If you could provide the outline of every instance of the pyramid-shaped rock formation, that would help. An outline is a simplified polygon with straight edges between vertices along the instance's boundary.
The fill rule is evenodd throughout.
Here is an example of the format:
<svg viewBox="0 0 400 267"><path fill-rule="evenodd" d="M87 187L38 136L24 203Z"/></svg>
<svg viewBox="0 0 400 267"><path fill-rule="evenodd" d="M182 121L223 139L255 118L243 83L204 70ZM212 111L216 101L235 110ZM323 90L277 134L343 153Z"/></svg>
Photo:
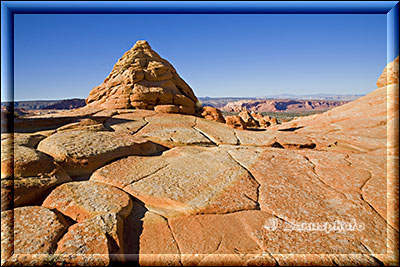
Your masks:
<svg viewBox="0 0 400 267"><path fill-rule="evenodd" d="M121 57L115 65L112 71L102 84L92 89L86 101L87 104L98 105L106 109L154 109L162 112L173 113L194 114L196 110L196 104L198 100L190 87L178 74L172 65L153 51L147 41L137 41L135 45Z"/></svg>

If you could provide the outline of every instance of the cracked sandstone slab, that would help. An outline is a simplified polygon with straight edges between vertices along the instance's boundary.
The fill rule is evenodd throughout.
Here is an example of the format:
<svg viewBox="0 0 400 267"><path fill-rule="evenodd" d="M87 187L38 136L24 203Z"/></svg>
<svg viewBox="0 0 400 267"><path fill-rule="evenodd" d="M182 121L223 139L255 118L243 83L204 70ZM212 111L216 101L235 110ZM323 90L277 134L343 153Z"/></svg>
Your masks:
<svg viewBox="0 0 400 267"><path fill-rule="evenodd" d="M338 234L334 235L322 232L283 231L283 222L267 212L254 210L242 211L227 214L211 214L182 216L169 219L172 231L182 254L182 263L185 265L192 263L197 264L201 262L206 262L223 255L232 254L240 256L244 256L250 254L285 254L326 254L366 253L367 251L356 241L347 239L346 234ZM269 230L265 227L269 225L271 220L277 220L281 223L279 228L275 230ZM270 257L271 262L274 260Z"/></svg>
<svg viewBox="0 0 400 267"><path fill-rule="evenodd" d="M249 173L238 164L224 151L217 148L185 147L178 147L165 152L160 156L150 157L130 157L112 163L96 171L89 180L102 182L120 187L125 191L144 202L149 209L168 216L180 214L211 213L224 213L241 210L258 208L257 195L258 184L254 181Z"/></svg>
<svg viewBox="0 0 400 267"><path fill-rule="evenodd" d="M62 185L53 190L43 203L42 206L51 209L55 209L67 216L76 221L81 222L95 216L107 213L114 213L124 218L130 213L133 204L128 194L117 188L109 185L88 181L83 181L81 182L71 182Z"/></svg>
<svg viewBox="0 0 400 267"><path fill-rule="evenodd" d="M19 206L36 204L42 198L55 186L71 180L67 173L59 166L54 161L51 157L33 148L23 145L17 145L19 144L33 145L38 142L42 137L38 140L36 135L24 135L15 136L15 142L11 139L7 138L2 140L1 163L1 203L2 209L6 209Z"/></svg>
<svg viewBox="0 0 400 267"><path fill-rule="evenodd" d="M383 253L386 249L386 231L387 223L376 211L345 197L334 189L319 181L313 170L313 165L296 150L282 150L272 149L256 150L248 149L246 150L233 150L229 152L250 171L260 184L259 200L261 211L267 211L284 219L290 223L308 222L321 223L333 223L338 220L350 223L355 221L359 225L363 226L363 231L350 231L346 232L347 239L356 242L362 242L373 253ZM345 162L343 166L337 165L338 169L349 165Z"/></svg>
<svg viewBox="0 0 400 267"><path fill-rule="evenodd" d="M180 115L181 114L159 114L157 115L145 118L148 123L137 135L138 136L152 141L168 147L192 145L198 145L211 146L215 144L200 132L193 128L196 123L196 117Z"/></svg>
<svg viewBox="0 0 400 267"><path fill-rule="evenodd" d="M138 260L134 258L135 254L139 254L138 257L139 264L143 266L155 266L162 265L175 266L180 265L180 253L178 245L175 240L169 227L168 222L165 218L152 212L150 212L145 209L141 212L139 206L134 204L134 209L131 215L125 220L125 236L124 236L126 245L127 261ZM139 215L138 213L144 212Z"/></svg>
<svg viewBox="0 0 400 267"><path fill-rule="evenodd" d="M112 259L117 259L123 262L123 257L120 256L124 254L123 245L123 219L114 213L104 213L78 223L71 226L66 233L58 243L57 249L55 255L63 259L63 264L75 265L80 263L80 257L85 257L89 261L92 255L100 254L104 257L105 265L108 265ZM77 258L72 257L70 260L68 257L70 255L76 255L81 256ZM114 253L117 256L113 256Z"/></svg>
<svg viewBox="0 0 400 267"><path fill-rule="evenodd" d="M1 214L1 234L2 238L1 243L1 252L2 263L7 261L7 265L12 265L17 263L24 258L23 254L51 254L55 251L58 239L62 236L68 226L63 217L46 208L38 206L29 206L25 207L15 208L14 210L4 211Z"/></svg>
<svg viewBox="0 0 400 267"><path fill-rule="evenodd" d="M39 143L38 150L42 151L52 156L67 172L70 176L81 176L91 174L94 170L115 159L131 155L149 155L157 153L163 150L164 148L147 140L135 137L127 133L105 132L71 131L66 131L53 134Z"/></svg>

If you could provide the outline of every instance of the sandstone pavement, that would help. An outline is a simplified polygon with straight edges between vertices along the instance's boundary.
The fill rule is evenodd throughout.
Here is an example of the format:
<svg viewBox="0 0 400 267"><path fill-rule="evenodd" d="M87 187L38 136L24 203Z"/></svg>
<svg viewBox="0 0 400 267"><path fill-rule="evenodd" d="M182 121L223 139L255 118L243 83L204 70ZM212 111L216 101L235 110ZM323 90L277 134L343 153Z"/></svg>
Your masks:
<svg viewBox="0 0 400 267"><path fill-rule="evenodd" d="M92 217L106 213L114 213L124 218L130 213L133 204L128 194L115 187L101 183L99 183L88 181L82 181L80 182L72 182L61 185L54 189L48 197L43 202L42 206L51 209L55 209L66 216L78 222L86 220Z"/></svg>
<svg viewBox="0 0 400 267"><path fill-rule="evenodd" d="M173 216L177 214L216 213L225 213L240 210L257 208L257 183L245 169L235 162L227 152L216 148L174 148L157 157L153 157L147 165L147 158L141 157L130 157L117 161L98 170L93 174L90 180L102 182L117 186L145 203L150 210L155 210L166 216Z"/></svg>
<svg viewBox="0 0 400 267"><path fill-rule="evenodd" d="M1 250L2 266L5 262L5 259L11 257L11 262L15 264L24 259L24 254L53 254L57 246L57 242L69 226L63 217L46 208L38 206L27 206L25 207L20 207L13 210L2 211L1 216Z"/></svg>
<svg viewBox="0 0 400 267"><path fill-rule="evenodd" d="M49 193L51 189L60 184L71 180L68 174L49 156L33 148L45 136L37 135L16 134L13 138L8 138L2 139L1 146L1 202L2 210L25 205L32 205L43 199L44 196Z"/></svg>
<svg viewBox="0 0 400 267"><path fill-rule="evenodd" d="M87 175L103 165L115 159L131 155L148 155L157 153L161 151L162 147L147 140L134 137L129 134L110 132L99 132L81 131L66 131L58 132L41 141L38 146L38 150L46 153L50 155L72 176L80 176Z"/></svg>
<svg viewBox="0 0 400 267"><path fill-rule="evenodd" d="M11 199L28 198L2 209L2 265L107 265L117 262L137 262L144 265L398 265L399 226L398 215L398 107L398 62L389 65L378 81L379 88L364 97L321 114L296 119L282 124L256 113L243 112L244 119L239 116L225 118L227 123L217 122L213 108L193 116L197 100L169 63L162 59L144 42L139 42L122 57L104 83L90 93L87 106L75 110L17 120L16 134L2 134L2 181L2 205L4 192ZM260 127L247 126L250 116L259 123Z"/></svg>

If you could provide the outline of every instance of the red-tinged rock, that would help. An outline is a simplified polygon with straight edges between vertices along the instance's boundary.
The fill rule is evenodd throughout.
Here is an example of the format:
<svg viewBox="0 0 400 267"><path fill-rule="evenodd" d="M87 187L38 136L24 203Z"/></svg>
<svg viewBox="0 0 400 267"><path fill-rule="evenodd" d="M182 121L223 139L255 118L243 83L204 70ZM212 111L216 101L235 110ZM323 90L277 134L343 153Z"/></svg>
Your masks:
<svg viewBox="0 0 400 267"><path fill-rule="evenodd" d="M157 112L166 113L179 113L179 107L175 105L158 105L153 109Z"/></svg>
<svg viewBox="0 0 400 267"><path fill-rule="evenodd" d="M392 84L398 84L399 82L399 56L397 56L395 60L387 64L381 75L378 79L376 84L378 88L386 86Z"/></svg>
<svg viewBox="0 0 400 267"><path fill-rule="evenodd" d="M234 116L228 116L225 118L226 122L227 125L232 128L244 130L247 128L245 123L242 118L236 115Z"/></svg>
<svg viewBox="0 0 400 267"><path fill-rule="evenodd" d="M258 122L259 122L261 128L266 128L270 126L271 126L270 120L262 117L263 118L258 118Z"/></svg>
<svg viewBox="0 0 400 267"><path fill-rule="evenodd" d="M32 133L1 133L1 138L2 144L4 141L11 145L12 144L21 146L25 146L31 148L35 148L39 142L45 138L46 136L42 134Z"/></svg>
<svg viewBox="0 0 400 267"><path fill-rule="evenodd" d="M190 87L177 73L172 65L153 51L147 41L138 41L134 46L121 57L115 65L112 71L102 84L92 89L85 103L108 109L156 109L161 112L174 113L194 114L198 100Z"/></svg>
<svg viewBox="0 0 400 267"><path fill-rule="evenodd" d="M76 177L90 174L96 169L115 159L131 155L150 155L160 152L163 148L144 139L134 137L128 133L110 132L99 132L81 131L65 131L56 133L41 141L38 146L39 150L52 156L65 170L70 175Z"/></svg>
<svg viewBox="0 0 400 267"><path fill-rule="evenodd" d="M39 204L51 191L56 186L66 182L70 182L72 180L61 167L57 166L52 172L45 174L41 174L41 176L29 177L17 177L13 179L3 179L1 183L1 197L2 209L7 209L13 207L18 207L28 205ZM6 207L7 203L10 203L13 198L13 202L12 206Z"/></svg>
<svg viewBox="0 0 400 267"><path fill-rule="evenodd" d="M304 222L334 225L339 222L344 222L348 227L352 227L353 231L345 231L346 239L355 242L361 242L371 251L376 254L383 253L386 249L386 235L387 223L379 214L366 203L362 201L356 201L341 188L343 181L340 185L324 176L319 177L318 168L329 165L329 163L310 162L309 158L296 150L268 149L248 149L230 150L232 157L248 169L260 184L259 195L260 209L275 215L294 225ZM338 181L342 179L352 179L355 187L359 186L360 177L343 177L343 173L332 171L331 175ZM338 170L348 167L348 163L338 160L336 166ZM355 175L369 175L368 172L361 172ZM330 235L335 236L331 231Z"/></svg>
<svg viewBox="0 0 400 267"><path fill-rule="evenodd" d="M313 149L317 146L316 145L309 137L292 132L273 131L269 131L268 134L275 137L266 144L268 146L280 148L291 149Z"/></svg>
<svg viewBox="0 0 400 267"><path fill-rule="evenodd" d="M208 138L214 143L218 145L225 144L236 145L240 144L235 134L234 130L226 125L215 121L199 118L198 118L194 127L194 128L200 132Z"/></svg>
<svg viewBox="0 0 400 267"><path fill-rule="evenodd" d="M114 213L124 218L131 212L132 206L132 202L128 194L117 188L109 185L88 181L84 181L80 182L74 182L66 183L53 190L43 203L42 206L51 209L55 209L67 216L76 221L81 222L97 215L108 213Z"/></svg>
<svg viewBox="0 0 400 267"><path fill-rule="evenodd" d="M209 106L203 106L202 109L201 116L203 116L206 120L217 121L215 122L225 123L225 119L220 110L216 108Z"/></svg>
<svg viewBox="0 0 400 267"><path fill-rule="evenodd" d="M324 254L320 255L316 254L287 254L285 255L279 254L277 255L272 255L276 261L276 265L287 266L332 266L336 265L343 266L378 266L381 262L371 255L365 254ZM249 265L252 265L257 262L257 257L251 261L249 261Z"/></svg>
<svg viewBox="0 0 400 267"><path fill-rule="evenodd" d="M277 119L275 118L277 117L272 117L269 121L271 126L277 125L278 123Z"/></svg>
<svg viewBox="0 0 400 267"><path fill-rule="evenodd" d="M250 174L238 164L224 151L217 148L180 147L164 152L161 156L151 157L129 157L105 166L94 173L89 180L110 184L121 188L145 203L147 208L168 216L179 214L208 213L225 213L240 210L257 208L257 184L252 178Z"/></svg>
<svg viewBox="0 0 400 267"><path fill-rule="evenodd" d="M136 135L167 147L190 145L195 145L214 146L213 142L195 128L197 118L193 116L187 116L179 114L159 114L146 118L148 124Z"/></svg>
<svg viewBox="0 0 400 267"><path fill-rule="evenodd" d="M1 205L3 210L26 205L32 205L36 204L44 198L49 191L57 185L71 180L69 176L61 167L57 165L51 157L33 148L22 145L13 144L12 139L2 139L2 145L1 170L2 174L1 185ZM21 139L18 136L15 143L20 143ZM28 146L30 138L24 138ZM24 139L22 141L25 145Z"/></svg>
<svg viewBox="0 0 400 267"><path fill-rule="evenodd" d="M243 111L239 112L238 116L242 118L245 123L247 128L258 128L260 125L258 121L254 118L248 110L241 110Z"/></svg>
<svg viewBox="0 0 400 267"><path fill-rule="evenodd" d="M99 119L97 120L89 118L85 118L87 119L83 119L78 122L76 122L62 126L62 127L57 128L57 132L69 130L75 130L94 131L109 131L104 126L102 122L103 120L104 119Z"/></svg>
<svg viewBox="0 0 400 267"><path fill-rule="evenodd" d="M125 233L124 235L126 248L125 253L128 254L125 261L139 261L140 266L176 266L180 265L180 253L176 242L173 236L166 219L152 212L146 211L148 210L134 203L134 208L132 214L125 220Z"/></svg>
<svg viewBox="0 0 400 267"><path fill-rule="evenodd" d="M318 111L323 112L347 103L349 101L325 100L306 100L264 99L258 99L254 100L243 100L232 102L227 103L225 106L221 107L221 111L234 112L239 112L245 109L253 111L264 112L295 112Z"/></svg>
<svg viewBox="0 0 400 267"><path fill-rule="evenodd" d="M97 259L91 259L92 255L99 254L103 256L102 260L108 265L112 259L122 261L124 260L123 256L123 219L119 216L115 214L105 213L73 225L69 228L67 232L58 243L57 249L55 255L63 258L65 264L69 265L78 263L78 261L83 259L92 263L91 266ZM72 258L70 261L65 255L78 255L82 258ZM113 253L116 256L113 258Z"/></svg>
<svg viewBox="0 0 400 267"><path fill-rule="evenodd" d="M23 259L23 254L51 254L56 250L57 242L65 232L68 225L63 217L46 208L37 206L29 206L27 207L21 207L13 210L3 211L1 214L1 234L2 238L1 243L2 257L2 266L5 261L9 261L8 265L13 263L15 264L19 262L19 258Z"/></svg>
<svg viewBox="0 0 400 267"><path fill-rule="evenodd" d="M243 261L241 265L250 259L246 255L254 255L295 254L335 254L358 253L367 253L367 251L360 243L353 240L348 240L345 234L333 233L327 233L323 231L307 231L285 230L286 225L284 221L267 212L256 210L250 211L242 211L229 214L193 215L169 219L169 223L182 255L182 263L185 265L202 265L215 261L219 256L220 260L225 255L226 264ZM272 256L265 259L264 264L271 263L276 263L276 261ZM277 229L267 227L272 226L270 222L276 222ZM236 258L227 256L233 254L239 256Z"/></svg>
<svg viewBox="0 0 400 267"><path fill-rule="evenodd" d="M1 155L2 153L1 162L1 168L2 178L9 178L13 176L18 177L25 177L36 176L40 173L48 173L52 171L55 167L53 159L47 155L41 152L29 147L17 145L12 146L12 144L6 142L5 140L2 144ZM13 151L9 150L13 147Z"/></svg>

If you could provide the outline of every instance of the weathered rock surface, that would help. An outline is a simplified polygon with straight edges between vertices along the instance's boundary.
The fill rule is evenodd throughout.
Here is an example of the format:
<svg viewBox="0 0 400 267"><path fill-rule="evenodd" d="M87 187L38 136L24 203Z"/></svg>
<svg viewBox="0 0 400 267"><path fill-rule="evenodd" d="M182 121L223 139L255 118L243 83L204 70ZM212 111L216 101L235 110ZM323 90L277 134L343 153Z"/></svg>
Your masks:
<svg viewBox="0 0 400 267"><path fill-rule="evenodd" d="M150 123L144 127L137 135L152 141L153 142L169 147L187 145L214 145L212 141L195 129L197 117L178 115L180 114L172 115L167 115L163 114L145 118Z"/></svg>
<svg viewBox="0 0 400 267"><path fill-rule="evenodd" d="M311 232L292 231L284 230L285 222L264 211L241 211L236 213L228 214L199 215L183 216L175 218L170 221L172 231L176 239L182 254L259 254L263 253L274 254L320 254L328 252L335 254L344 254L352 252L367 252L366 249L354 242L348 240L344 234L329 234L322 232ZM276 221L279 228L273 230L267 228L271 223Z"/></svg>
<svg viewBox="0 0 400 267"><path fill-rule="evenodd" d="M240 112L239 112L238 116L242 118L246 125L246 128L256 128L260 126L259 122L254 118L248 110L244 110Z"/></svg>
<svg viewBox="0 0 400 267"><path fill-rule="evenodd" d="M225 123L225 119L221 112L221 111L216 108L208 106L204 106L205 107L202 107L201 117L202 115L205 119L222 123Z"/></svg>
<svg viewBox="0 0 400 267"><path fill-rule="evenodd" d="M126 221L124 230L125 252L127 254L126 261L139 261L139 265L150 266L164 265L171 266L180 266L180 254L178 246L173 236L167 220L161 216L149 211L135 202L134 205L133 211Z"/></svg>
<svg viewBox="0 0 400 267"><path fill-rule="evenodd" d="M50 195L45 200L41 206L51 209L55 209L74 220L74 221L81 222L97 215L108 213L113 213L124 218L130 213L133 205L131 200L128 194L115 187L101 183L99 183L88 181L84 181L80 182L72 182L61 185L52 191Z"/></svg>
<svg viewBox="0 0 400 267"><path fill-rule="evenodd" d="M96 131L107 131L107 130L104 126L101 120L96 120L91 118L87 118L74 123L68 124L61 127L57 128L57 132L69 130L77 130Z"/></svg>
<svg viewBox="0 0 400 267"><path fill-rule="evenodd" d="M110 132L99 132L81 131L65 131L56 133L41 141L38 146L38 150L46 153L52 156L67 172L70 176L78 176L87 175L91 173L96 169L109 162L115 159L131 155L149 155L157 153L161 151L162 147L140 138L136 138L129 134Z"/></svg>
<svg viewBox="0 0 400 267"><path fill-rule="evenodd" d="M41 134L18 133L2 133L1 135L1 139L2 143L5 142L10 145L12 144L17 145L24 146L32 148L35 148L39 142L45 138L47 136L45 136Z"/></svg>
<svg viewBox="0 0 400 267"><path fill-rule="evenodd" d="M196 120L196 123L194 127L197 131L199 131L214 143L218 145L225 144L237 145L239 142L235 134L235 131L231 128L226 125L227 124L222 124L218 122L199 118L199 119Z"/></svg>
<svg viewBox="0 0 400 267"><path fill-rule="evenodd" d="M227 125L232 128L244 130L247 128L246 124L240 116L235 115L233 116L228 116L225 118L226 122Z"/></svg>
<svg viewBox="0 0 400 267"><path fill-rule="evenodd" d="M68 225L62 216L56 214L52 211L43 207L35 206L29 206L17 208L13 210L3 211L1 214L1 251L2 265L7 262L7 265L12 265L24 260L24 254L52 254L56 248L58 239L62 236L67 229Z"/></svg>
<svg viewBox="0 0 400 267"><path fill-rule="evenodd" d="M8 149L10 145L5 142L2 142L2 164L1 168L2 178L9 178L13 176L20 177L26 177L38 175L40 173L48 173L52 171L55 167L54 160L47 155L43 153L32 148L16 145L13 148L13 155L9 149Z"/></svg>
<svg viewBox="0 0 400 267"><path fill-rule="evenodd" d="M398 82L378 89L366 96L322 114L301 118L275 126L273 121L256 113L249 114L256 121L263 119L271 124L267 129L253 128L246 130L236 129L215 121L181 114L167 114L149 110L120 109L125 98L118 93L112 101L111 93L104 92L105 102L102 95L87 106L74 111L35 117L25 122L28 130L36 133L18 135L14 142L10 136L2 135L2 145L8 145L9 151L20 149L17 172L22 177L13 179L14 158L2 154L2 164L8 160L10 168L5 170L2 185L9 181L8 192L18 188L18 180L32 178L23 176L29 174L43 178L42 173L62 171L52 156L73 175L91 174L76 179L89 181L71 182L58 186L48 195L40 193L43 198L47 196L41 207L27 207L12 209L2 213L2 220L8 223L2 230L2 264L7 265L107 265L116 261L138 262L145 265L398 265L399 226L398 215ZM20 238L24 250L42 249L44 254L13 254L12 225L13 212L20 212L27 238ZM161 78L170 79L167 72L151 71L154 63L146 62L142 78L130 76L141 81ZM117 64L117 76L111 75L105 83L120 88L118 73L130 56L127 52L127 57ZM176 102L156 105L153 109L174 112L182 109ZM161 153L155 144L150 141L166 146L170 149ZM33 247L26 244L38 234L44 242L32 241ZM140 57L133 56L138 67L144 65ZM150 50L142 47L131 51L146 53ZM96 124L105 128L89 129ZM25 185L26 195L30 194L29 187ZM386 71L390 75L396 75L395 71ZM141 147L149 142L150 147Z"/></svg>
<svg viewBox="0 0 400 267"><path fill-rule="evenodd" d="M379 149L383 149L387 146L386 137L386 126L388 121L395 116L395 106L387 110L387 101L394 94L399 86L391 85L390 86L377 89L371 93L352 102L321 114L304 117L300 119L279 125L274 128L279 130L291 129L297 133L312 138L320 149L360 152L366 152Z"/></svg>
<svg viewBox="0 0 400 267"><path fill-rule="evenodd" d="M93 88L86 100L86 104L98 105L107 109L123 108L156 109L161 112L174 113L195 114L197 99L189 85L179 76L172 65L153 51L147 41L138 41L135 45L120 58L109 75L100 86Z"/></svg>
<svg viewBox="0 0 400 267"><path fill-rule="evenodd" d="M57 185L71 180L70 178L61 167L57 165L51 157L30 147L17 144L24 144L32 146L38 142L37 136L17 135L14 142L9 138L2 140L1 161L1 197L2 209L7 209L24 205L38 204L36 202L41 200L49 191L49 190Z"/></svg>
<svg viewBox="0 0 400 267"><path fill-rule="evenodd" d="M145 203L148 209L157 211L167 216L179 214L212 213L224 213L247 209L257 209L257 190L258 184L254 181L249 173L232 159L228 153L217 148L188 148L175 148L165 152L160 156L151 158L148 165L148 159L143 157L130 157L117 161L98 170L93 174L90 180L111 184L121 188Z"/></svg>
<svg viewBox="0 0 400 267"><path fill-rule="evenodd" d="M51 190L53 188L60 184L71 181L71 179L61 167L57 166L56 168L49 173L41 174L40 176L24 177L14 177L14 179L2 179L1 184L1 197L2 209L7 209L9 208L35 204L43 200L43 199Z"/></svg>
<svg viewBox="0 0 400 267"><path fill-rule="evenodd" d="M395 60L391 62L386 66L381 75L378 79L376 84L378 88L386 86L392 84L398 84L399 82L399 56L397 56Z"/></svg>
<svg viewBox="0 0 400 267"><path fill-rule="evenodd" d="M58 243L58 246L55 254L60 257L64 258L64 264L71 265L78 265L82 258L87 261L85 265L108 265L111 260L124 260L122 256L124 252L123 247L123 219L116 214L104 213L78 223L70 227L67 232ZM63 255L78 255L80 257L68 259L68 258ZM92 258L92 255L95 255L98 254L102 256L101 258L97 257ZM116 254L114 258L112 254ZM88 255L86 257L82 257L84 255Z"/></svg>
<svg viewBox="0 0 400 267"><path fill-rule="evenodd" d="M370 178L370 172L356 169L352 171L356 175L350 176L345 172L335 172L335 179L324 174L322 170L330 167L327 161L313 162L310 158L317 158L316 152L303 150L300 154L292 150L278 150L269 148L264 150L253 150L249 148L245 150L235 150L231 152L232 156L246 167L260 184L260 195L259 202L261 210L273 214L291 224L295 224L299 222L328 223L334 224L336 220L363 226L361 231L346 231L347 240L359 240L371 251L377 254L384 253L386 246L386 221L373 209L366 202L352 198L348 192L352 190L357 192L357 188L361 187L363 182ZM343 181L350 179L347 183L352 183L352 188L344 188ZM329 156L339 159L345 155L339 154ZM346 163L335 165L341 168L349 165ZM286 199L285 204L281 202L282 197Z"/></svg>

